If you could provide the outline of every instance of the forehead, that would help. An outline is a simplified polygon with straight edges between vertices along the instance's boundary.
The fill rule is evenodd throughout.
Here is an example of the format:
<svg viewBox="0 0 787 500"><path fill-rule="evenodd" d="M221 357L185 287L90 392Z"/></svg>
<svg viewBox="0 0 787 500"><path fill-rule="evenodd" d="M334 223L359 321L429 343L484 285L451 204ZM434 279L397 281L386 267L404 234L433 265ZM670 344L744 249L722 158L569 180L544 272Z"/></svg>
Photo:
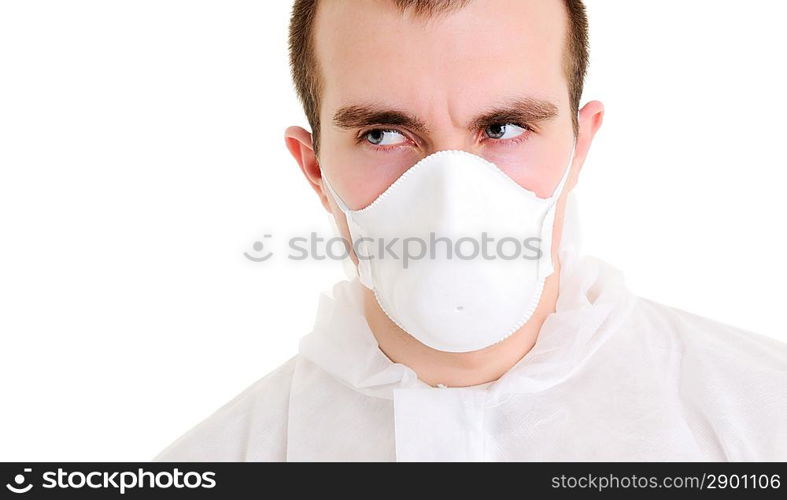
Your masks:
<svg viewBox="0 0 787 500"><path fill-rule="evenodd" d="M321 114L341 106L363 103L383 103L407 109L417 108L425 110L449 106L454 113L513 97L530 96L549 98L560 104L567 100L563 60L566 36L566 17L562 0L474 0L464 7L428 18L402 14L392 0L320 0L314 27L314 48L321 87Z"/></svg>

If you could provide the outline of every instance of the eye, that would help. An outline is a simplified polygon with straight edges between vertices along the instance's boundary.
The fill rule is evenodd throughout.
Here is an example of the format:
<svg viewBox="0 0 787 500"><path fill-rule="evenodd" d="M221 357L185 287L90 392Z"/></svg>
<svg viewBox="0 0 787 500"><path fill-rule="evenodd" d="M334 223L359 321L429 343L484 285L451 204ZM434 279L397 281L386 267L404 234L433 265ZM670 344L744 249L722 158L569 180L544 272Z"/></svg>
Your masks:
<svg viewBox="0 0 787 500"><path fill-rule="evenodd" d="M486 127L484 132L487 137L491 139L509 139L517 137L523 134L526 129L517 125L510 123L503 124L493 124Z"/></svg>
<svg viewBox="0 0 787 500"><path fill-rule="evenodd" d="M391 146L403 144L407 142L407 138L399 132L394 130L375 129L368 132L364 136L366 141L375 146Z"/></svg>

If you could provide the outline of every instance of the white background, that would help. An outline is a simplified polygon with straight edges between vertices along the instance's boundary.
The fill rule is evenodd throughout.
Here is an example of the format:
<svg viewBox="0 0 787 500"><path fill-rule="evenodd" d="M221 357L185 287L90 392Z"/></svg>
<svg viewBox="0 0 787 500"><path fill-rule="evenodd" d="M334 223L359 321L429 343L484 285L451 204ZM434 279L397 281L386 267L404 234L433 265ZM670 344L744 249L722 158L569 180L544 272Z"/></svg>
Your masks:
<svg viewBox="0 0 787 500"><path fill-rule="evenodd" d="M288 124L307 125L289 81L285 43L290 1L38 1L0 2L0 424L0 460L146 460L253 382L296 353L298 339L310 331L319 294L343 275L340 263L286 261L286 237L312 230L330 233L329 220L284 148L283 131ZM624 270L632 291L652 299L784 340L785 214L787 83L784 67L786 3L771 1L663 0L657 3L589 0L593 59L584 99L601 99L608 111L577 190L586 250ZM282 256L257 265L242 256L263 234L273 234L266 244Z"/></svg>

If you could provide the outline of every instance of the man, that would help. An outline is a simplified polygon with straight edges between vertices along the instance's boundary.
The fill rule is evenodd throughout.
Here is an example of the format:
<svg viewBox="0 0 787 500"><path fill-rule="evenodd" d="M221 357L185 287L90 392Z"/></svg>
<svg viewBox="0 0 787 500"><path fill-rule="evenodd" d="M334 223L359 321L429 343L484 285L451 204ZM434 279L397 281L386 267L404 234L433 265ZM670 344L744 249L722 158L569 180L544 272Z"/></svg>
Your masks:
<svg viewBox="0 0 787 500"><path fill-rule="evenodd" d="M286 130L287 146L352 250L359 277L339 284L322 300L314 330L302 340L298 355L242 393L160 454L158 460L783 460L787 454L787 346L631 295L623 286L619 274L601 261L580 257L570 194L603 116L603 104L593 100L579 107L587 59L587 21L581 0L295 0L289 41L293 76L313 132L295 126ZM437 229L458 238L477 229L496 236L536 236L535 259L473 258L464 260L433 252L408 265L369 252L377 238L433 237Z"/></svg>

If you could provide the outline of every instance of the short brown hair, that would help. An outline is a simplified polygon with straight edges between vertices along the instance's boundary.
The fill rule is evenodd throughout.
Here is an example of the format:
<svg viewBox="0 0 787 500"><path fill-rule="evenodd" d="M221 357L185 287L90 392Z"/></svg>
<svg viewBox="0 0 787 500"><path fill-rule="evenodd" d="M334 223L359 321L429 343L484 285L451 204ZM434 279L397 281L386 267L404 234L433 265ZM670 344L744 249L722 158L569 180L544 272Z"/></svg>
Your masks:
<svg viewBox="0 0 787 500"><path fill-rule="evenodd" d="M314 54L312 29L317 10L318 0L295 0L292 11L289 29L289 52L292 77L299 97L312 130L313 149L318 152L320 127L319 110L320 83ZM583 0L563 0L566 7L568 22L568 32L564 70L568 83L573 130L576 135L578 129L577 116L589 57L588 38L588 22ZM438 13L461 8L473 0L392 0L401 11L410 10L417 16L430 17Z"/></svg>

